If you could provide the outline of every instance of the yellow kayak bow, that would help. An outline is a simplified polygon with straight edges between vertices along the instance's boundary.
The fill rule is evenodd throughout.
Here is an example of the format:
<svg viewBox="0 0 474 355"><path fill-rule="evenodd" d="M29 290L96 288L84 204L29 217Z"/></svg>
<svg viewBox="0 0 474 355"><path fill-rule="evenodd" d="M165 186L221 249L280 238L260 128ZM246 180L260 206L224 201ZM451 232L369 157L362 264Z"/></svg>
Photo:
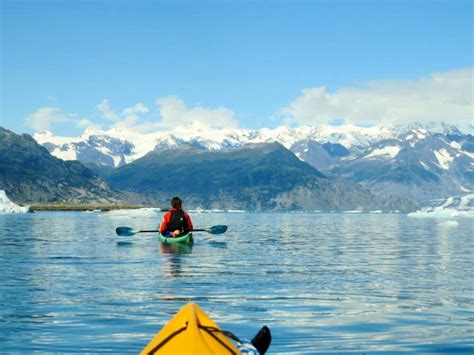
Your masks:
<svg viewBox="0 0 474 355"><path fill-rule="evenodd" d="M223 331L205 313L197 304L190 302L181 308L179 312L163 327L146 347L142 350L141 354L236 354L240 354L239 349L228 339L234 337L231 333Z"/></svg>

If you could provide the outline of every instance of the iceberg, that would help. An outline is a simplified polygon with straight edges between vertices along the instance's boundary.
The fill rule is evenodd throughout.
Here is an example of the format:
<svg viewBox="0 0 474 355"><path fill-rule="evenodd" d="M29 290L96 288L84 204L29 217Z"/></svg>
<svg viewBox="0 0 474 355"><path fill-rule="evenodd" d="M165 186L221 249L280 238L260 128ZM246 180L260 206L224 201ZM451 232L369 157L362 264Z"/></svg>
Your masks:
<svg viewBox="0 0 474 355"><path fill-rule="evenodd" d="M154 218L159 217L159 212L164 212L159 208L141 208L137 209L124 209L112 210L104 213L99 216L109 218L147 218L149 217Z"/></svg>
<svg viewBox="0 0 474 355"><path fill-rule="evenodd" d="M0 214L11 213L25 213L30 212L30 207L28 206L23 207L15 204L8 198L4 190L0 190Z"/></svg>
<svg viewBox="0 0 474 355"><path fill-rule="evenodd" d="M457 221L449 220L438 224L438 226L445 227L457 227L459 225Z"/></svg>
<svg viewBox="0 0 474 355"><path fill-rule="evenodd" d="M467 194L465 195L450 197L439 206L435 207L427 207L415 212L408 214L408 217L421 218L445 218L447 219L452 218L465 217L474 218L474 194Z"/></svg>

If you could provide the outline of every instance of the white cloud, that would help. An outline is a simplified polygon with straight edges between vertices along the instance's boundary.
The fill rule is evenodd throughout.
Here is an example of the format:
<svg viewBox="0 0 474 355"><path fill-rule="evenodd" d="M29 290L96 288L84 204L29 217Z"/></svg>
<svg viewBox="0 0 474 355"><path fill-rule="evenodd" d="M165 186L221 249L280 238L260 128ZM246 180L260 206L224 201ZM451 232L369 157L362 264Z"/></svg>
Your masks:
<svg viewBox="0 0 474 355"><path fill-rule="evenodd" d="M87 119L82 119L76 114L62 114L60 108L50 107L43 107L37 109L34 113L30 114L26 119L26 124L33 130L37 132L46 131L52 131L53 124L58 123L71 123L80 128L91 127L99 128L99 126L95 124L91 121Z"/></svg>
<svg viewBox="0 0 474 355"><path fill-rule="evenodd" d="M122 111L122 115L123 119L122 119L121 123L128 126L132 126L136 124L136 123L140 117L141 114L144 114L149 112L149 110L145 105L141 103L137 103L136 105L126 108Z"/></svg>
<svg viewBox="0 0 474 355"><path fill-rule="evenodd" d="M179 98L175 96L161 97L156 99L156 103L159 109L159 118L152 120L140 121L141 115L148 113L149 109L141 103L134 105L123 110L118 121L114 126L144 133L157 130L170 129L174 128L178 126L187 125L197 122L207 126L216 128L231 127L237 127L238 125L234 116L234 112L226 108L221 107L212 109L199 106L188 108L184 102Z"/></svg>
<svg viewBox="0 0 474 355"><path fill-rule="evenodd" d="M80 128L84 128L91 127L96 129L100 129L101 127L100 125L96 124L90 120L86 119L81 119L76 122L76 126Z"/></svg>
<svg viewBox="0 0 474 355"><path fill-rule="evenodd" d="M35 131L40 131L51 130L51 125L56 122L67 122L71 120L60 113L60 109L52 107L43 107L38 109L33 113L26 118L26 122L29 127Z"/></svg>
<svg viewBox="0 0 474 355"><path fill-rule="evenodd" d="M303 89L300 95L280 112L288 124L313 125L326 124L336 119L344 119L346 123L359 125L368 124L404 124L414 122L425 123L435 121L446 121L462 124L472 122L474 110L473 85L474 69L466 69L440 73L435 73L430 76L414 80L398 80L372 81L360 86L342 88L334 92L330 92L324 87Z"/></svg>
<svg viewBox="0 0 474 355"><path fill-rule="evenodd" d="M129 107L123 110L122 114L127 115L138 114L143 113L147 113L149 110L145 105L141 103L137 103L136 105Z"/></svg>
<svg viewBox="0 0 474 355"><path fill-rule="evenodd" d="M232 127L237 127L238 124L233 111L224 107L220 107L211 109L198 106L190 108L187 108L184 102L176 96L165 97L157 98L156 103L159 106L161 119L159 125L165 128L173 127L190 124L196 121L208 126L217 128Z"/></svg>
<svg viewBox="0 0 474 355"><path fill-rule="evenodd" d="M108 99L103 99L96 107L102 114L105 119L112 121L117 121L119 120L119 116L110 108Z"/></svg>

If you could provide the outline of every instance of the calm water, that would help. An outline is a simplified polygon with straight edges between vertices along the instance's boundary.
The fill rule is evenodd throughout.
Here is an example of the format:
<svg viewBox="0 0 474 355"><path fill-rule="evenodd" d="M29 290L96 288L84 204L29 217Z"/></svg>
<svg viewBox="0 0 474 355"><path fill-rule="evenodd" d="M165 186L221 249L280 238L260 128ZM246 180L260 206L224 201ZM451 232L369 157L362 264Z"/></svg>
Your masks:
<svg viewBox="0 0 474 355"><path fill-rule="evenodd" d="M196 244L191 248L172 249L163 247L152 233L127 238L115 236L114 228L121 225L145 229L155 227L161 214L137 217L111 216L104 213L43 213L0 216L0 352L91 352L138 353L168 319L188 301L195 301L223 328L249 339L265 324L270 327L274 337L269 353L367 352L474 352L474 334L474 256L473 220L459 218L457 227L443 224L443 220L413 219L400 215L273 213L192 213L196 228L226 223L230 229L223 235L196 234Z"/></svg>

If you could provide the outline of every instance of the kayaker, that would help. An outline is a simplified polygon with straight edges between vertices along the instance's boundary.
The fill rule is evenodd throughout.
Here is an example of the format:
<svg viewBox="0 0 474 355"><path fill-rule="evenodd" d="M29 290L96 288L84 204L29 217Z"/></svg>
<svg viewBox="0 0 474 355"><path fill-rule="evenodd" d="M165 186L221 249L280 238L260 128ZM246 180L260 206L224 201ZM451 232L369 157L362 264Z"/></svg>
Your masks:
<svg viewBox="0 0 474 355"><path fill-rule="evenodd" d="M184 235L193 230L193 227L191 219L187 212L183 211L182 206L182 200L178 197L174 197L171 201L171 210L164 215L160 227L160 233L166 237L176 237Z"/></svg>

